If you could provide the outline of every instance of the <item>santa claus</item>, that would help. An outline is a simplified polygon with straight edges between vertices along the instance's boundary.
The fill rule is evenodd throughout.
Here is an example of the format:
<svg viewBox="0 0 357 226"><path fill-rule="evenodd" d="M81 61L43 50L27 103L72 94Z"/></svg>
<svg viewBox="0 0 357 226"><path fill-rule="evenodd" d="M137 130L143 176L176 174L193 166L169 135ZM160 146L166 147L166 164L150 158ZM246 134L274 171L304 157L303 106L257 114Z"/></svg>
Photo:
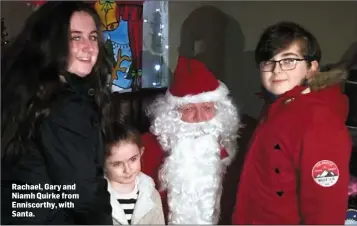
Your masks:
<svg viewBox="0 0 357 226"><path fill-rule="evenodd" d="M229 96L229 91L223 83L217 80L204 64L197 60L179 57L173 83L167 91L165 96L157 98L148 110L148 115L151 119L150 133L144 134L142 138L145 148L143 159L143 172L153 177L162 195L166 218L169 224L217 224L220 214L220 201L222 190L222 179L227 166L232 162L237 151L237 141L239 122L237 110Z"/></svg>

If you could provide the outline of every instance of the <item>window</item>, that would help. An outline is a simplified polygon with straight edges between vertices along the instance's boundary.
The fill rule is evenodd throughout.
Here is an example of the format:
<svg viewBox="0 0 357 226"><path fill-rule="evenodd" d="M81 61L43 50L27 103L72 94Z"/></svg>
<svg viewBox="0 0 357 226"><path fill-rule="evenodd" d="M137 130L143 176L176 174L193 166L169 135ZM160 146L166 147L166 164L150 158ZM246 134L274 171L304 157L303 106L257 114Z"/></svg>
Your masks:
<svg viewBox="0 0 357 226"><path fill-rule="evenodd" d="M143 72L142 83L142 88L157 88L168 87L170 75L170 70L168 67L168 51L169 47L168 38L168 22L169 18L168 13L168 1L145 1L143 9L143 43L142 68Z"/></svg>
<svg viewBox="0 0 357 226"><path fill-rule="evenodd" d="M162 1L130 1L98 0L94 3L94 7L101 19L102 23L102 29L104 33L106 45L112 62L114 66L110 78L110 84L113 92L128 92L145 88L157 88L166 87L168 83L169 73L167 65L168 41L168 17L167 13L168 9L168 2Z"/></svg>

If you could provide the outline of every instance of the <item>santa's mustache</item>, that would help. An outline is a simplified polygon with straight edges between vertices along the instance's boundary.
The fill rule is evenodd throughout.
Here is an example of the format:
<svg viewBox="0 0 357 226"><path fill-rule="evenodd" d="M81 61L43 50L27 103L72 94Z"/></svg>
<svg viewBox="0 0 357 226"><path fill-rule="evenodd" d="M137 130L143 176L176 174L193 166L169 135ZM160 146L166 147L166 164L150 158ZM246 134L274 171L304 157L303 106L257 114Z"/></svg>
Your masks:
<svg viewBox="0 0 357 226"><path fill-rule="evenodd" d="M170 134L174 137L197 137L201 136L206 135L218 136L222 134L224 130L223 127L222 123L221 123L217 120L217 116L209 121L196 123L189 123L181 121L177 122L175 129Z"/></svg>

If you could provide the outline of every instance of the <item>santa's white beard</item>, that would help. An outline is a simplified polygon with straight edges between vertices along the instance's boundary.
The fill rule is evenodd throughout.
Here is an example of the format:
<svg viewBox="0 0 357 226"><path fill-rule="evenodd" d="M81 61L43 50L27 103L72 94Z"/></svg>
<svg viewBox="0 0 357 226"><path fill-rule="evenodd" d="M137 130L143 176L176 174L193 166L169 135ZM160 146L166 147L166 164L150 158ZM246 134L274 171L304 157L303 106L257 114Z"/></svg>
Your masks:
<svg viewBox="0 0 357 226"><path fill-rule="evenodd" d="M185 136L180 139L175 139L175 142L170 142L172 147L170 153L163 164L159 174L163 189L167 189L169 210L169 224L217 224L219 219L220 211L220 199L222 191L222 177L225 165L221 162L220 153L220 147L217 141L217 135L204 133L199 136Z"/></svg>

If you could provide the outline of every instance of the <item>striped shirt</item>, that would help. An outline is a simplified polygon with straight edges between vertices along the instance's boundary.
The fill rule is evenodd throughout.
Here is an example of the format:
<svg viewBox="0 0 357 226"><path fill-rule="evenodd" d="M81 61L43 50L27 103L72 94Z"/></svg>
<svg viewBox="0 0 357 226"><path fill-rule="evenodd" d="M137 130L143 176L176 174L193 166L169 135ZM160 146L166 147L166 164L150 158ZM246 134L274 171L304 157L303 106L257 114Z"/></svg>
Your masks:
<svg viewBox="0 0 357 226"><path fill-rule="evenodd" d="M116 195L117 199L123 210L126 216L126 218L129 224L131 224L132 217L135 206L138 196L139 192L137 186L137 182L134 189L132 192L125 194L117 193Z"/></svg>

